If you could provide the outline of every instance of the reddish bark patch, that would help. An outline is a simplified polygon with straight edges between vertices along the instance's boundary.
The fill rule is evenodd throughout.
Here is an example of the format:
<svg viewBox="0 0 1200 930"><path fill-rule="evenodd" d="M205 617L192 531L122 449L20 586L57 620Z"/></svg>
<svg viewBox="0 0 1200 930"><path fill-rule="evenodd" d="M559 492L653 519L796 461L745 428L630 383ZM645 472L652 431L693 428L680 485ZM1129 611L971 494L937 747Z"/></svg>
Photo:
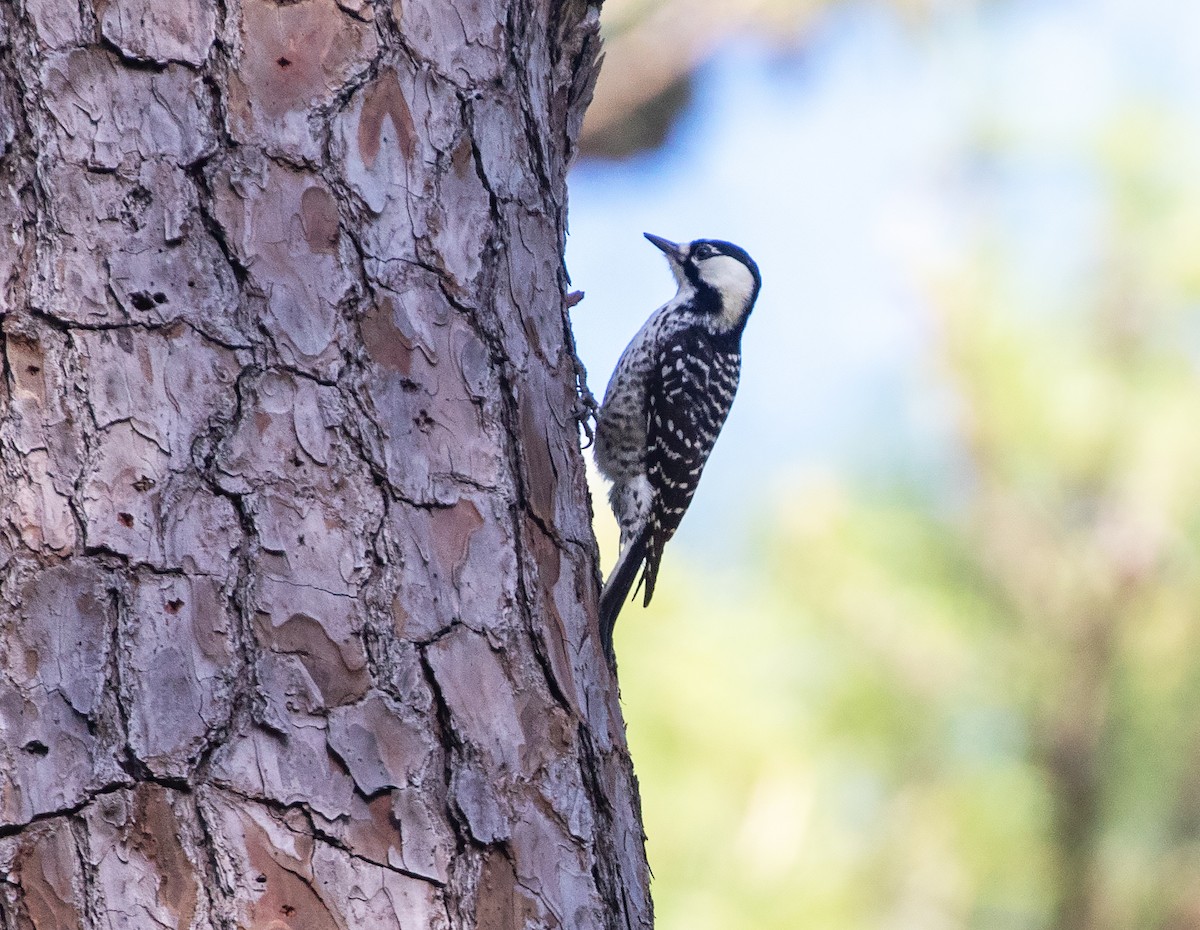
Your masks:
<svg viewBox="0 0 1200 930"><path fill-rule="evenodd" d="M306 669L328 706L338 706L361 698L369 688L369 677L364 667L353 667L337 643L330 637L321 623L313 617L297 613L277 627L271 627L264 617L260 617L263 636L277 653L295 655Z"/></svg>
<svg viewBox="0 0 1200 930"><path fill-rule="evenodd" d="M546 525L554 525L554 503L557 493L557 475L551 455L547 436L537 409L531 397L531 389L521 391L520 423L528 480L529 503L534 514Z"/></svg>
<svg viewBox="0 0 1200 930"><path fill-rule="evenodd" d="M538 908L520 889L512 862L502 850L493 847L487 854L483 864L476 905L475 926L489 930L520 930L537 922Z"/></svg>
<svg viewBox="0 0 1200 930"><path fill-rule="evenodd" d="M344 35L341 19L334 7L321 4L298 5L281 13L279 6L258 2L249 2L243 6L243 54L238 73L247 88L249 99L269 118L277 117L293 109L298 109L328 93L327 82L331 72L335 71L354 44L348 35Z"/></svg>
<svg viewBox="0 0 1200 930"><path fill-rule="evenodd" d="M44 351L38 342L9 334L6 343L6 350L11 376L18 392L25 392L34 396L39 407L44 406L46 401L45 366Z"/></svg>
<svg viewBox="0 0 1200 930"><path fill-rule="evenodd" d="M401 837L402 824L394 814L392 792L387 791L364 803L362 808L352 812L347 822L347 838L355 853L380 862L391 862L395 854L402 854Z"/></svg>
<svg viewBox="0 0 1200 930"><path fill-rule="evenodd" d="M395 325L394 316L394 304L391 299L385 298L365 315L361 324L363 338L368 354L373 361L382 366L398 372L405 378L411 377L414 346Z"/></svg>
<svg viewBox="0 0 1200 930"><path fill-rule="evenodd" d="M195 884L186 878L195 874L195 868L186 855L179 838L179 823L163 788L147 783L140 783L134 793L134 813L131 846L142 853L155 867L159 877L157 898L179 918L175 926L190 927L196 910L198 894Z"/></svg>
<svg viewBox="0 0 1200 930"><path fill-rule="evenodd" d="M466 499L457 501L452 507L435 509L431 515L431 527L435 549L440 569L449 577L466 562L470 538L485 524L477 505Z"/></svg>
<svg viewBox="0 0 1200 930"><path fill-rule="evenodd" d="M22 843L17 857L16 880L21 889L25 914L29 926L42 930L71 930L84 927L77 890L78 863L67 823L61 820L51 831L37 834ZM18 921L18 926L25 927L25 923Z"/></svg>
<svg viewBox="0 0 1200 930"><path fill-rule="evenodd" d="M306 240L315 253L335 254L339 235L339 216L336 202L330 193L322 187L312 186L305 189L301 197L301 220Z"/></svg>
<svg viewBox="0 0 1200 930"><path fill-rule="evenodd" d="M250 927L280 930L340 930L338 922L310 883L311 866L307 859L311 854L311 842L301 835L297 836L296 848L307 858L300 860L275 846L266 832L247 816L243 815L246 851L250 860L254 887L259 896L250 906ZM293 923L289 918L295 914L303 915L303 919Z"/></svg>
<svg viewBox="0 0 1200 930"><path fill-rule="evenodd" d="M391 135L406 160L410 160L415 152L416 132L410 109L394 71L387 70L372 84L364 90L364 100L358 128L358 145L364 164L369 169L373 167L383 144L392 141L384 125L385 117L390 118L393 128Z"/></svg>
<svg viewBox="0 0 1200 930"><path fill-rule="evenodd" d="M459 180L467 180L477 177L474 155L469 135L462 135L452 154L451 164L455 174Z"/></svg>

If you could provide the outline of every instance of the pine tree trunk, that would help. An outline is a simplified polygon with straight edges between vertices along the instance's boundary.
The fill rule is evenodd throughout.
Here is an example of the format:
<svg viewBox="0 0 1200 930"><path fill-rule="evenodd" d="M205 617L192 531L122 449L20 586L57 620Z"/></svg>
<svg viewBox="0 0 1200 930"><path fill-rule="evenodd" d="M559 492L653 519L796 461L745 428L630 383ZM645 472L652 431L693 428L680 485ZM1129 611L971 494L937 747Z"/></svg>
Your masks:
<svg viewBox="0 0 1200 930"><path fill-rule="evenodd" d="M299 0L96 0L0 1L0 358L0 928L643 928L652 924L637 799L613 680L596 637L596 553L575 419L576 367L564 300L565 174L597 68L597 8L578 0Z"/></svg>

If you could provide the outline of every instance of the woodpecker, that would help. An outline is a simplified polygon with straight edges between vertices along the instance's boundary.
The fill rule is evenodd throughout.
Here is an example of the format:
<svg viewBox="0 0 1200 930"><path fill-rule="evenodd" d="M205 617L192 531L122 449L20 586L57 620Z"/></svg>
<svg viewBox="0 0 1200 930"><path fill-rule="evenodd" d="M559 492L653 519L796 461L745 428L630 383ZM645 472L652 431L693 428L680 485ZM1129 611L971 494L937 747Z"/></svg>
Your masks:
<svg viewBox="0 0 1200 930"><path fill-rule="evenodd" d="M742 333L762 285L758 267L743 248L722 240L699 239L682 245L648 233L644 236L665 254L678 286L676 296L653 313L625 349L610 380L597 420L594 455L600 472L611 482L610 502L621 531L620 555L601 593L600 618L605 647L611 654L614 623L641 568L640 588L644 585L644 607L651 601L664 545L674 534L696 490L703 469L731 407L739 381Z"/></svg>

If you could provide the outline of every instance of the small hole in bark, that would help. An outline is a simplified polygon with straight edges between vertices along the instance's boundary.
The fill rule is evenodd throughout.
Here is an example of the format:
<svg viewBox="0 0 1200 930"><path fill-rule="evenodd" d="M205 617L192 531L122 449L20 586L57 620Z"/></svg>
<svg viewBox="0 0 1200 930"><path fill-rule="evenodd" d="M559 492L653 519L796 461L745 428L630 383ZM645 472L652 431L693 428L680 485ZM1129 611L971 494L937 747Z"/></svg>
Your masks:
<svg viewBox="0 0 1200 930"><path fill-rule="evenodd" d="M186 285L190 288L194 288L196 285L194 280L189 280Z"/></svg>
<svg viewBox="0 0 1200 930"><path fill-rule="evenodd" d="M33 365L29 365L26 370L28 374L33 375L39 374L41 372L41 368L37 366Z"/></svg>
<svg viewBox="0 0 1200 930"><path fill-rule="evenodd" d="M168 302L167 296L162 292L157 292L153 294L153 299L155 303L159 304L163 304Z"/></svg>
<svg viewBox="0 0 1200 930"><path fill-rule="evenodd" d="M25 752L41 757L45 757L49 752L48 746L40 741L36 740L31 740L22 747Z"/></svg>
<svg viewBox="0 0 1200 930"><path fill-rule="evenodd" d="M298 535L297 540L298 544L303 546L306 541L305 535Z"/></svg>
<svg viewBox="0 0 1200 930"><path fill-rule="evenodd" d="M177 614L184 605L186 603L180 599L172 599L174 600L167 601L165 606L168 613L173 614Z"/></svg>
<svg viewBox="0 0 1200 930"><path fill-rule="evenodd" d="M118 521L127 528L132 528L134 524L134 519L132 515L126 512L122 512L117 514Z"/></svg>
<svg viewBox="0 0 1200 930"><path fill-rule="evenodd" d="M290 916L296 911L295 907L286 904L281 906L281 913L285 916Z"/></svg>
<svg viewBox="0 0 1200 930"><path fill-rule="evenodd" d="M258 883L267 883L267 877L263 874L259 874L255 880Z"/></svg>
<svg viewBox="0 0 1200 930"><path fill-rule="evenodd" d="M281 68L285 68L289 67L293 63L287 58L281 56L277 61L277 63Z"/></svg>
<svg viewBox="0 0 1200 930"><path fill-rule="evenodd" d="M432 428L435 422L426 410L420 410L418 414L414 419L414 424L422 431L428 433Z"/></svg>
<svg viewBox="0 0 1200 930"><path fill-rule="evenodd" d="M152 297L144 292L137 292L130 295L130 301L138 311L146 311L150 309L155 305Z"/></svg>
<svg viewBox="0 0 1200 930"><path fill-rule="evenodd" d="M155 481L147 476L143 475L133 482L132 487L139 492L143 493L147 491L155 485Z"/></svg>
<svg viewBox="0 0 1200 930"><path fill-rule="evenodd" d="M401 378L400 385L403 391L407 393L416 393L419 389L419 384L416 382L408 378Z"/></svg>

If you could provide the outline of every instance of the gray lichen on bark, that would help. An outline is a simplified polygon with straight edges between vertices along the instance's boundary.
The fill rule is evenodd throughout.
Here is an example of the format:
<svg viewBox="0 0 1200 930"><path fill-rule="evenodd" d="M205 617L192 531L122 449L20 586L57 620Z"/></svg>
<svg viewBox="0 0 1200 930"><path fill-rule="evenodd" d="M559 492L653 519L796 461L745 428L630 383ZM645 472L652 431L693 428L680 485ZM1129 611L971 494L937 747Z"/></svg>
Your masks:
<svg viewBox="0 0 1200 930"><path fill-rule="evenodd" d="M637 800L616 693L594 626L596 555L576 423L576 364L564 300L565 175L598 66L598 9L579 0L471 0L408 2L226 0L28 0L0 7L0 340L0 927L647 927L651 921Z"/></svg>

